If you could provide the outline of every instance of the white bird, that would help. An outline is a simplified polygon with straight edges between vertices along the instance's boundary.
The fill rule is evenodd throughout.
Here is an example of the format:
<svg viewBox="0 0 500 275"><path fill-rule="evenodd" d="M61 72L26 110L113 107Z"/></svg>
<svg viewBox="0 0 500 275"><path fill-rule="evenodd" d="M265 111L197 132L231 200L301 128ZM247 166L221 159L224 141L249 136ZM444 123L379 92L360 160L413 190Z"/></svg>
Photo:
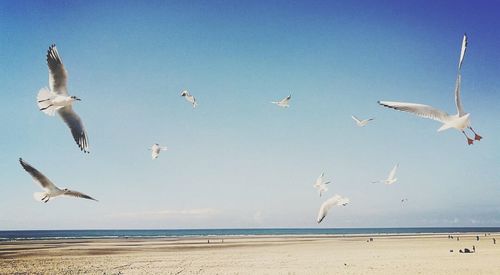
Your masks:
<svg viewBox="0 0 500 275"><path fill-rule="evenodd" d="M463 41L462 39L462 44L460 56L458 67L459 70L461 70L462 63L464 58L467 47L467 36L464 32Z"/></svg>
<svg viewBox="0 0 500 275"><path fill-rule="evenodd" d="M60 196L69 196L97 201L97 200L85 194L80 192L67 189L61 189L54 185L49 179L36 169L29 164L25 162L21 157L19 161L24 170L28 172L36 183L40 184L44 192L37 192L33 194L35 200L40 201L46 203L51 199Z"/></svg>
<svg viewBox="0 0 500 275"><path fill-rule="evenodd" d="M314 185L313 186L318 189L319 196L321 197L323 192L325 192L329 189L325 186L331 182L329 181L325 181L324 178L324 173L321 173L321 174L316 180Z"/></svg>
<svg viewBox="0 0 500 275"><path fill-rule="evenodd" d="M343 206L347 205L350 201L348 198L340 197L342 196L336 194L332 197L324 202L320 207L317 219L317 223L320 223L326 216L329 210L334 206Z"/></svg>
<svg viewBox="0 0 500 275"><path fill-rule="evenodd" d="M275 104L280 107L284 108L288 108L289 106L289 102L291 98L291 95L288 96L279 101L272 101L271 103Z"/></svg>
<svg viewBox="0 0 500 275"><path fill-rule="evenodd" d="M73 137L75 141L81 150L86 153L89 153L89 148L87 135L80 117L73 111L72 104L76 101L80 101L80 98L68 95L67 86L67 72L63 64L55 45L54 44L49 47L47 55L47 62L49 70L49 88L45 87L39 90L37 97L37 102L39 110L52 117L57 112L70 129Z"/></svg>
<svg viewBox="0 0 500 275"><path fill-rule="evenodd" d="M195 108L196 108L198 104L197 105L196 98L192 95L186 90L185 90L181 92L181 96L185 98L186 100L187 101L191 103L194 109Z"/></svg>
<svg viewBox="0 0 500 275"><path fill-rule="evenodd" d="M152 159L157 159L161 151L165 151L169 148L165 147L163 147L156 143L155 144L154 143L150 149L149 149L151 152Z"/></svg>
<svg viewBox="0 0 500 275"><path fill-rule="evenodd" d="M351 115L352 119L356 122L357 126L362 127L366 126L370 121L374 120L374 118L372 118L361 120L356 117L357 116Z"/></svg>
<svg viewBox="0 0 500 275"><path fill-rule="evenodd" d="M453 115L449 115L448 113L427 105L412 103L381 101L377 101L380 105L397 110L411 113L418 116L435 120L441 122L443 125L436 131L443 131L452 128L454 128L462 132L466 136L468 145L473 144L474 140L479 141L483 138L475 132L470 123L470 113L466 113L464 112L460 97L461 75L460 72L457 77L455 89L455 103L457 111L457 114ZM462 52L459 66L460 68L463 60L463 54L465 54L465 48L467 44L466 36L464 36L464 40L462 44ZM466 128L470 129L475 135L474 139L469 138L465 132Z"/></svg>
<svg viewBox="0 0 500 275"><path fill-rule="evenodd" d="M396 172L399 165L400 164L396 164L390 172L387 178L388 179L372 182L373 183L383 183L389 185L393 184L394 183L398 180L395 176L396 176Z"/></svg>

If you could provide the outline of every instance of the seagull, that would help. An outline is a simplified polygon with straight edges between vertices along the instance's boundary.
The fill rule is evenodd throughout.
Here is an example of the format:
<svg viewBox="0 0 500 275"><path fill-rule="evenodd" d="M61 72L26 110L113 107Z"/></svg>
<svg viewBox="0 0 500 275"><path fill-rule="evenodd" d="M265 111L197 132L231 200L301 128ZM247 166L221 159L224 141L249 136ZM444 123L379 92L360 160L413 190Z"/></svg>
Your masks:
<svg viewBox="0 0 500 275"><path fill-rule="evenodd" d="M332 197L324 202L320 207L317 219L317 223L319 224L326 216L329 210L334 206L343 206L347 205L350 201L348 198L340 197L342 196L336 194Z"/></svg>
<svg viewBox="0 0 500 275"><path fill-rule="evenodd" d="M374 118L371 118L363 120L358 119L356 116L352 115L352 119L356 122L357 126L362 127L366 126L370 121L374 120Z"/></svg>
<svg viewBox="0 0 500 275"><path fill-rule="evenodd" d="M87 135L80 117L73 111L72 104L76 101L80 101L81 99L75 96L69 96L67 89L67 72L63 64L55 44L54 44L49 47L47 54L47 62L49 70L49 88L45 87L39 90L37 97L37 103L40 111L50 116L54 116L56 112L58 113L70 129L73 137L78 146L83 152L88 153L89 148Z"/></svg>
<svg viewBox="0 0 500 275"><path fill-rule="evenodd" d="M272 101L271 103L275 104L280 107L284 108L288 108L289 106L289 102L291 98L291 95L290 95L285 98L279 101Z"/></svg>
<svg viewBox="0 0 500 275"><path fill-rule="evenodd" d="M28 172L32 177L34 181L40 184L42 188L46 192L35 192L33 195L36 201L40 201L46 203L52 198L65 195L65 196L69 196L97 201L97 200L85 194L80 192L67 189L61 189L56 186L46 177L40 172L29 164L25 162L21 157L19 161L24 170Z"/></svg>
<svg viewBox="0 0 500 275"><path fill-rule="evenodd" d="M397 169L399 165L400 164L396 164L390 172L387 179L373 182L371 183L385 183L386 185L390 185L396 182L398 179L395 177Z"/></svg>
<svg viewBox="0 0 500 275"><path fill-rule="evenodd" d="M445 112L430 106L421 104L413 103L382 101L378 101L378 104L388 108L411 113L418 116L435 120L441 122L443 125L437 130L438 132L453 128L457 129L463 133L467 139L468 145L472 145L475 139L477 142L483 138L475 132L470 123L470 113L466 113L464 112L460 97L461 75L459 71L456 82L455 91L455 103L457 111L457 114L451 115ZM461 57L459 67L460 69L463 59L463 55L465 54L467 43L467 39L465 35L462 45ZM470 129L475 134L474 140L470 138L465 132L466 128Z"/></svg>
<svg viewBox="0 0 500 275"><path fill-rule="evenodd" d="M321 174L316 180L314 185L313 186L318 189L319 196L321 197L323 192L325 192L329 189L325 186L331 182L329 181L325 181L324 178L324 173L321 173Z"/></svg>
<svg viewBox="0 0 500 275"><path fill-rule="evenodd" d="M181 96L185 97L186 101L190 102L192 104L193 108L196 108L197 104L198 105L196 101L196 98L192 95L186 90L185 90L181 92Z"/></svg>
<svg viewBox="0 0 500 275"><path fill-rule="evenodd" d="M161 151L165 151L169 148L165 147L163 147L158 144L159 143L154 143L150 149L152 158L153 159L159 158L158 157Z"/></svg>

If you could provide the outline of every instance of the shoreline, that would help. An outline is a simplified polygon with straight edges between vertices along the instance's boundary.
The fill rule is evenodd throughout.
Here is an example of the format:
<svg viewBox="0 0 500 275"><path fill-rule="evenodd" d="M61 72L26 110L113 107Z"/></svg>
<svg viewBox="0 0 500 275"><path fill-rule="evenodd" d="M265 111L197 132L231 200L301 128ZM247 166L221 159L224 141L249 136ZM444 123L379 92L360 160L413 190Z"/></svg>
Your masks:
<svg viewBox="0 0 500 275"><path fill-rule="evenodd" d="M162 239L176 239L221 238L227 239L236 238L320 238L356 237L398 237L421 236L435 236L458 235L473 235L484 236L500 234L500 231L450 231L448 232L393 232L389 233L385 232L375 233L314 233L292 234L279 233L277 234L225 234L173 235L126 235L80 236L68 236L46 237L0 237L0 244L7 242L22 241L60 240L108 240L131 239L143 239L147 240ZM5 232L16 232L14 231L2 231ZM67 230L70 231L80 231L78 230ZM18 230L21 232L26 232L23 230ZM81 230L82 232L87 230Z"/></svg>

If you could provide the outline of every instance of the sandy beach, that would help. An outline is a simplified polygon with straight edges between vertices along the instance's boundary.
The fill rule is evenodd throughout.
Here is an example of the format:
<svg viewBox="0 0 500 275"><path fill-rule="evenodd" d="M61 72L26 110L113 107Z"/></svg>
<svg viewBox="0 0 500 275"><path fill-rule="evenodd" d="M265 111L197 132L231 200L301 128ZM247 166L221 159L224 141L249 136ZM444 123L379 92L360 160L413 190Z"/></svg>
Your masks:
<svg viewBox="0 0 500 275"><path fill-rule="evenodd" d="M227 238L212 237L209 244L207 238L121 239L109 239L14 241L0 242L0 274L20 273L37 274L235 274L430 274L493 274L500 269L500 244L493 245L493 237L500 241L500 234L493 234L486 236L482 233L454 235L455 239L450 239L445 235L379 236L289 236L235 237ZM471 248L474 244L477 253L463 254L458 249ZM374 238L372 242L367 241L370 237ZM456 236L460 236L460 241L456 241ZM476 241L476 236L480 236L480 240Z"/></svg>

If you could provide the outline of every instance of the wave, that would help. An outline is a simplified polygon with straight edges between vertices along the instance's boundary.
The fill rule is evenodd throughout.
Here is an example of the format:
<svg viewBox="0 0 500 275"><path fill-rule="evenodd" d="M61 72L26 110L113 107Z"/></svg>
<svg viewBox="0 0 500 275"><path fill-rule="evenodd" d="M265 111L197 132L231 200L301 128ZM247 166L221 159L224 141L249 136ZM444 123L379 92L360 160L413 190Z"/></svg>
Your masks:
<svg viewBox="0 0 500 275"><path fill-rule="evenodd" d="M199 238L206 237L210 238L223 237L282 236L331 236L354 235L397 235L420 234L446 234L469 233L479 233L500 232L500 227L427 227L423 228L271 228L249 229L171 229L161 230L157 229L147 230L30 230L0 231L0 241L33 240L72 239L110 239L143 238Z"/></svg>

